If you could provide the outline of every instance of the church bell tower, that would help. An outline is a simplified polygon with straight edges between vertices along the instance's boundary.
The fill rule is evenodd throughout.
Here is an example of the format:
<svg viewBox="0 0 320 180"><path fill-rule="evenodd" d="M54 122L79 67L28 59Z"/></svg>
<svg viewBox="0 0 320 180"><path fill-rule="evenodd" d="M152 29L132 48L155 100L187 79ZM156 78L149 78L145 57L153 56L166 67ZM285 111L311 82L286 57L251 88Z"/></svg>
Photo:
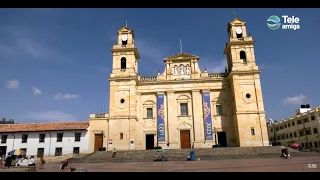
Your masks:
<svg viewBox="0 0 320 180"><path fill-rule="evenodd" d="M110 85L110 91L109 98L110 96L109 111L109 122L108 126L113 128L109 128L108 138L113 140L112 147L115 147L119 150L133 150L134 148L132 139L136 139L135 134L136 136L138 130L137 113L137 93L138 71L138 61L140 57L134 41L134 31L126 25L118 30L117 35L117 41L111 49L112 55L112 72L109 79ZM112 146L108 146L109 151Z"/></svg>
<svg viewBox="0 0 320 180"><path fill-rule="evenodd" d="M128 77L137 76L138 72L138 61L140 58L137 48L135 47L134 40L135 36L134 35L134 31L127 27L127 25L123 27L117 32L117 41L113 46L111 50L113 58L112 63L112 72L111 77Z"/></svg>
<svg viewBox="0 0 320 180"><path fill-rule="evenodd" d="M233 122L237 139L237 144L241 147L268 146L269 144L264 106L260 81L260 71L256 63L254 51L254 41L250 34L247 33L246 23L242 20L236 17L232 22L228 23L227 32L228 30L228 41L225 48L224 53L226 55L229 74L233 103Z"/></svg>

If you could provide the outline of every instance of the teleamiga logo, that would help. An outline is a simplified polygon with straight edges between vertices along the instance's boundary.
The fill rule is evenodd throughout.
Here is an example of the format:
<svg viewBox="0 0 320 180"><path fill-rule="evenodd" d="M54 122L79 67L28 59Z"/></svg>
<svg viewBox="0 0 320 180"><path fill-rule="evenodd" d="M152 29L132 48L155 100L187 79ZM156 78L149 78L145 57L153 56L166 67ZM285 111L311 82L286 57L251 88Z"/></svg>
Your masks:
<svg viewBox="0 0 320 180"><path fill-rule="evenodd" d="M296 30L300 29L300 25L299 24L300 20L299 17L292 16L290 17L287 15L282 15L283 22L281 22L281 20L278 16L274 15L271 15L267 20L267 26L272 30L276 30L280 28L286 30Z"/></svg>

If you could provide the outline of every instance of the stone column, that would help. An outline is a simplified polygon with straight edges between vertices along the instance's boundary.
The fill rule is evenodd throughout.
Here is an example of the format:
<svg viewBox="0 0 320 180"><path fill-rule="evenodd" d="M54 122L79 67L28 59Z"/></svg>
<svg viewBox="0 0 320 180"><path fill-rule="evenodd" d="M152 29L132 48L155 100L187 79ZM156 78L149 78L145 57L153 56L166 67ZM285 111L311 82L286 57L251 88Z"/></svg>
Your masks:
<svg viewBox="0 0 320 180"><path fill-rule="evenodd" d="M191 60L191 74L194 74L195 72L195 63L194 65L195 60Z"/></svg>
<svg viewBox="0 0 320 180"><path fill-rule="evenodd" d="M168 61L166 64L166 71L167 73L165 74L170 74L171 73L170 70L170 65Z"/></svg>
<svg viewBox="0 0 320 180"><path fill-rule="evenodd" d="M197 74L201 72L200 68L199 68L198 61L196 60L194 61L195 67L195 73L197 73ZM197 71L199 70L200 72Z"/></svg>
<svg viewBox="0 0 320 180"><path fill-rule="evenodd" d="M169 61L168 64L168 74L172 75L172 61Z"/></svg>
<svg viewBox="0 0 320 180"><path fill-rule="evenodd" d="M201 91L199 90L192 90L192 97L193 115L193 121L195 141L195 148L197 148L197 144L199 143L203 143L205 141L204 138L204 133L202 132L203 128L202 129L203 123L203 107Z"/></svg>
<svg viewBox="0 0 320 180"><path fill-rule="evenodd" d="M178 144L177 139L177 132L175 120L176 115L175 114L175 104L174 91L167 91L167 100L168 110L167 117L168 121L169 137L169 142L171 145L169 146L175 146L175 144Z"/></svg>
<svg viewBox="0 0 320 180"><path fill-rule="evenodd" d="M135 93L137 94L137 114L138 122L137 122L138 124L137 129L138 127L138 132L137 130L138 135L135 143L136 149L143 149L144 145L143 136L142 138L143 134L140 132L142 131L141 127L143 127L143 113L141 111L142 109L141 94L140 92Z"/></svg>

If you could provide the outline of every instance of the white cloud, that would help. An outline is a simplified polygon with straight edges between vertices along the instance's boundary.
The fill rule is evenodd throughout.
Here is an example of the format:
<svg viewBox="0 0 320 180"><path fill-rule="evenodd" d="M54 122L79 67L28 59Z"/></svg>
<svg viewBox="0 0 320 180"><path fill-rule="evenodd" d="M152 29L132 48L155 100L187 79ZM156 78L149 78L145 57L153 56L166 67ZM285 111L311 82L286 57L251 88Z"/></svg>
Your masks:
<svg viewBox="0 0 320 180"><path fill-rule="evenodd" d="M293 97L288 97L282 101L284 105L285 104L290 104L299 105L307 103L308 99L308 97L302 94L301 95Z"/></svg>
<svg viewBox="0 0 320 180"><path fill-rule="evenodd" d="M37 57L40 56L45 55L51 52L47 49L38 42L32 41L34 40L26 39L19 39L18 42L18 44L23 51Z"/></svg>
<svg viewBox="0 0 320 180"><path fill-rule="evenodd" d="M65 122L76 121L77 119L77 118L67 113L66 113L59 111L46 111L44 112L31 112L27 113L27 115L21 118L25 121L32 122Z"/></svg>
<svg viewBox="0 0 320 180"><path fill-rule="evenodd" d="M67 94L59 93L55 95L54 98L54 99L59 100L67 100L76 99L80 96L75 94L71 94L65 93Z"/></svg>
<svg viewBox="0 0 320 180"><path fill-rule="evenodd" d="M12 89L17 89L19 86L19 81L15 79L11 80L8 80L7 83L7 88Z"/></svg>
<svg viewBox="0 0 320 180"><path fill-rule="evenodd" d="M12 38L12 42L7 44L0 43L0 52L5 53L11 55L28 55L33 57L33 59L41 59L39 60L54 59L60 61L64 61L69 59L65 55L58 51L57 49L53 48L51 44L54 42L59 42L61 41L49 33L44 35L51 40L47 42L49 43L44 43L44 41L41 41L43 32L36 32L39 30L26 27L6 27L4 31L8 32L8 36Z"/></svg>
<svg viewBox="0 0 320 180"><path fill-rule="evenodd" d="M39 95L43 92L41 90L35 87L32 87L32 93L35 95Z"/></svg>

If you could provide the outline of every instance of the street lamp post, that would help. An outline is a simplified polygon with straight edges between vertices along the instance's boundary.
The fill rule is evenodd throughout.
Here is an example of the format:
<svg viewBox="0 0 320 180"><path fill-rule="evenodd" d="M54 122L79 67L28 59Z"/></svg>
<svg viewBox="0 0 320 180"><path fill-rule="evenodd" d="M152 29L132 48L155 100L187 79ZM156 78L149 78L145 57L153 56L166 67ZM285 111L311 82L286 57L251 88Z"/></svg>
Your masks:
<svg viewBox="0 0 320 180"><path fill-rule="evenodd" d="M215 139L215 143L217 146L217 135L216 132L217 134L216 129L215 127L213 128Z"/></svg>
<svg viewBox="0 0 320 180"><path fill-rule="evenodd" d="M276 133L276 129L275 124L273 124L274 138L274 142L277 143Z"/></svg>
<svg viewBox="0 0 320 180"><path fill-rule="evenodd" d="M158 135L158 131L156 134L153 135L156 136L157 142L156 148L154 149L158 149L159 145Z"/></svg>
<svg viewBox="0 0 320 180"><path fill-rule="evenodd" d="M302 120L303 122L303 127L304 133L306 140L306 148L309 148L308 138L308 134L306 132L305 124L304 120Z"/></svg>

